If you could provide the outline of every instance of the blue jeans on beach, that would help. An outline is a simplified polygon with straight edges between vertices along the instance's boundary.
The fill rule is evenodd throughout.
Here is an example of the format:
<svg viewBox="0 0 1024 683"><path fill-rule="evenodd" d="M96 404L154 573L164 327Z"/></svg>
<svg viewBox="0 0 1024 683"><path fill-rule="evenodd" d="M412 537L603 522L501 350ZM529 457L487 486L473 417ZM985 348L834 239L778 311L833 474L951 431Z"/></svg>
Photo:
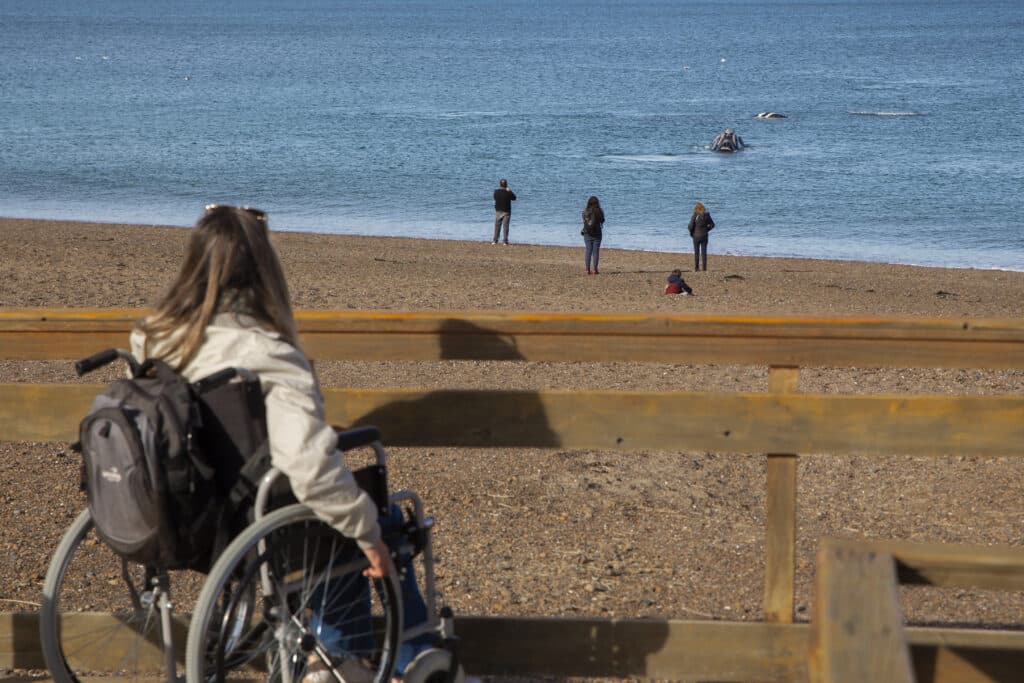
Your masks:
<svg viewBox="0 0 1024 683"><path fill-rule="evenodd" d="M314 611L311 626L319 641L328 652L336 656L345 653L364 653L377 649L371 625L370 604L370 581L360 576L348 575L329 582L315 591L309 606ZM402 602L403 628L407 630L428 621L426 605L420 593L412 564L410 562L400 582ZM424 650L437 645L436 634L427 633L400 644L394 675L401 676L411 660ZM391 505L389 518L382 520L382 530L386 533L404 525L403 515L398 505ZM363 554L353 545L335 560L340 564L359 559Z"/></svg>
<svg viewBox="0 0 1024 683"><path fill-rule="evenodd" d="M706 233L701 237L694 236L693 241L694 245L695 271L701 270L701 265L703 265L703 270L707 271L707 256L708 236Z"/></svg>
<svg viewBox="0 0 1024 683"><path fill-rule="evenodd" d="M598 272L599 254L600 250L601 238L584 235L585 247L585 262L587 271ZM591 260L594 265L591 270Z"/></svg>

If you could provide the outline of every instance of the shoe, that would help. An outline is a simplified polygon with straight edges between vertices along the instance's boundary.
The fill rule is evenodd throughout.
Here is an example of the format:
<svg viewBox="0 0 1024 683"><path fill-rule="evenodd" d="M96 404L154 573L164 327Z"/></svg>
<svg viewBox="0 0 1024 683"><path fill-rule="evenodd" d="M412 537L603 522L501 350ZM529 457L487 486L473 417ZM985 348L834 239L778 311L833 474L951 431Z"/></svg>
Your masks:
<svg viewBox="0 0 1024 683"><path fill-rule="evenodd" d="M600 272L596 269L594 269L593 273L594 275L598 275L599 273Z"/></svg>
<svg viewBox="0 0 1024 683"><path fill-rule="evenodd" d="M373 683L377 673L361 660L350 657L333 662L333 667L345 683ZM301 683L337 683L333 672L315 655L311 655L307 662L307 667Z"/></svg>
<svg viewBox="0 0 1024 683"><path fill-rule="evenodd" d="M593 272L589 269L587 269L586 272L587 275L591 275L592 273Z"/></svg>
<svg viewBox="0 0 1024 683"><path fill-rule="evenodd" d="M693 293L689 292L683 292L682 294L685 296L693 296Z"/></svg>
<svg viewBox="0 0 1024 683"><path fill-rule="evenodd" d="M504 245L506 246L510 246L510 243L508 241L504 241Z"/></svg>
<svg viewBox="0 0 1024 683"><path fill-rule="evenodd" d="M492 245L496 245L499 243L496 241L492 241L491 243Z"/></svg>

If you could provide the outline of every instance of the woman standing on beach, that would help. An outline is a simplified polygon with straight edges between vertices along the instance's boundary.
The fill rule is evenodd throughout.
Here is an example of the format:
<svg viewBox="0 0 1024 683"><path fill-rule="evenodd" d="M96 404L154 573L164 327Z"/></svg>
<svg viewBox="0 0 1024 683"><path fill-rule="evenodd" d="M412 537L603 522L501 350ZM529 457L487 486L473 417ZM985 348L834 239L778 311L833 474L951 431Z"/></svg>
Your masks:
<svg viewBox="0 0 1024 683"><path fill-rule="evenodd" d="M586 206L582 212L583 228L580 233L584 236L585 248L585 265L587 274L599 274L598 268L600 247L602 236L603 225L605 221L605 215L596 196L590 196ZM591 260L593 266L591 270Z"/></svg>
<svg viewBox="0 0 1024 683"><path fill-rule="evenodd" d="M700 271L703 262L703 270L707 271L707 257L708 233L716 226L710 214L701 202L696 202L688 226L689 233L693 240L695 263L694 271Z"/></svg>

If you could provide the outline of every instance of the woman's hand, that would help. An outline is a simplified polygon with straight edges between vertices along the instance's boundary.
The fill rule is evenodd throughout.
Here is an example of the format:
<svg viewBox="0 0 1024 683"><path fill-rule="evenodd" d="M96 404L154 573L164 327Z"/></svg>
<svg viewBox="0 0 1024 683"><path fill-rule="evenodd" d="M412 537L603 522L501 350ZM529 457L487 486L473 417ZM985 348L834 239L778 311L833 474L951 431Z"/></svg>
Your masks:
<svg viewBox="0 0 1024 683"><path fill-rule="evenodd" d="M372 578L382 578L391 574L394 570L388 546L382 541L378 541L376 544L368 548L363 549L364 554L370 562L370 566L363 571L363 575Z"/></svg>

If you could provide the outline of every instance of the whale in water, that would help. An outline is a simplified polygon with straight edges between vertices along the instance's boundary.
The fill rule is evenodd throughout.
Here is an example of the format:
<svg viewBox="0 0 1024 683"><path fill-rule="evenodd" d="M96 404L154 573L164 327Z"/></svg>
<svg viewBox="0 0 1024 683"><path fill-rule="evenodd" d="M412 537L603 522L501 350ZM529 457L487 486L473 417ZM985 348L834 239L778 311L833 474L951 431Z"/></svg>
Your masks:
<svg viewBox="0 0 1024 683"><path fill-rule="evenodd" d="M724 132L720 133L713 141L710 146L711 151L731 153L741 150L745 145L741 137L735 133L733 129L727 128Z"/></svg>
<svg viewBox="0 0 1024 683"><path fill-rule="evenodd" d="M787 118L787 115L780 113L767 111L769 112L760 112L753 117L762 119L775 118Z"/></svg>

